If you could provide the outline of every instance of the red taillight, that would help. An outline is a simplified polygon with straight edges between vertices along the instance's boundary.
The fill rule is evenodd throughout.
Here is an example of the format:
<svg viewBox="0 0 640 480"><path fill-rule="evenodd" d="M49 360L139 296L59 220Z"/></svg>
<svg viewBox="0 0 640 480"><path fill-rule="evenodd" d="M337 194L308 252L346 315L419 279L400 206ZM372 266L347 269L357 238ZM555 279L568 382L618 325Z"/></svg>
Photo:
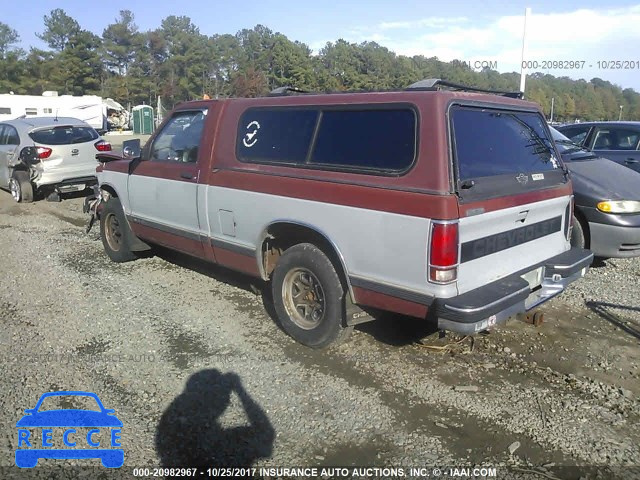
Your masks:
<svg viewBox="0 0 640 480"><path fill-rule="evenodd" d="M37 147L37 154L39 159L45 159L49 158L52 152L52 148L42 147Z"/></svg>
<svg viewBox="0 0 640 480"><path fill-rule="evenodd" d="M103 140L100 140L94 144L96 149L99 151L103 152L112 150L111 144L110 143Z"/></svg>
<svg viewBox="0 0 640 480"><path fill-rule="evenodd" d="M429 269L429 280L438 283L447 283L457 280L458 253L459 249L458 223L441 223L435 222L432 224L430 244Z"/></svg>

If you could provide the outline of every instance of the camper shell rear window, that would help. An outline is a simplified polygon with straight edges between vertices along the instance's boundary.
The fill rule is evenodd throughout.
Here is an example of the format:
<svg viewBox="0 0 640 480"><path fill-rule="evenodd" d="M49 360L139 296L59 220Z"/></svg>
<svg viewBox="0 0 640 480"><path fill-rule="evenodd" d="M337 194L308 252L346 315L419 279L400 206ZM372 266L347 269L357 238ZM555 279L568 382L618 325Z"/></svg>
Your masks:
<svg viewBox="0 0 640 480"><path fill-rule="evenodd" d="M84 126L56 126L50 128L40 129L29 133L30 138L37 143L48 145L63 145L83 143L92 141L99 138L99 134L92 127Z"/></svg>
<svg viewBox="0 0 640 480"><path fill-rule="evenodd" d="M554 143L545 126L545 121L538 112L515 111L455 106L450 110L455 141L455 152L458 168L459 178L462 180L501 175L527 173L536 173L554 170L561 166L555 155Z"/></svg>
<svg viewBox="0 0 640 480"><path fill-rule="evenodd" d="M386 104L382 105L284 107L263 107L251 108L244 112L239 121L236 149L238 159L243 162L277 164L307 168L386 174L397 174L407 172L414 163L417 150L417 113L412 106L405 104Z"/></svg>
<svg viewBox="0 0 640 480"><path fill-rule="evenodd" d="M449 109L452 149L459 198L464 202L506 196L556 186L567 182L567 175L544 118L538 111L518 110L470 105L453 104Z"/></svg>

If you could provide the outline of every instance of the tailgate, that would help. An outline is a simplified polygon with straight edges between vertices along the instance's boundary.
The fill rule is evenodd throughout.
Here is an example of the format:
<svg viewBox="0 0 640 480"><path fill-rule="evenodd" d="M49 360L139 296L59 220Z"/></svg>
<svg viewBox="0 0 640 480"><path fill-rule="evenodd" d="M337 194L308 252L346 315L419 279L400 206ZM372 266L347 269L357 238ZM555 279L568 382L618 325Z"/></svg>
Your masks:
<svg viewBox="0 0 640 480"><path fill-rule="evenodd" d="M540 263L567 250L569 245L566 237L570 212L571 196L564 196L498 210L461 219L459 225L461 249L458 282L459 293L463 293ZM540 282L539 272L533 271L526 277L532 287Z"/></svg>
<svg viewBox="0 0 640 480"><path fill-rule="evenodd" d="M542 115L528 104L523 104L523 110L514 110L512 106L481 107L468 105L453 105L450 109L452 136L453 163L460 206L459 236L460 248L458 279L458 290L461 294L517 272L527 273L526 278L532 288L539 284L541 271L535 270L534 266L569 249L568 234L572 195L568 178L556 150L548 128Z"/></svg>

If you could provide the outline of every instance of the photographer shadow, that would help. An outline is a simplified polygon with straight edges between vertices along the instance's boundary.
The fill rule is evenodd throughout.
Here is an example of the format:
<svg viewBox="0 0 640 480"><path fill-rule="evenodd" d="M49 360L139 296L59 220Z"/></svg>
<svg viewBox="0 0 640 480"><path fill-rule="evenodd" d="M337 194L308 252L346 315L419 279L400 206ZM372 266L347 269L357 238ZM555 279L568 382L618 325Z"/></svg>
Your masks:
<svg viewBox="0 0 640 480"><path fill-rule="evenodd" d="M215 369L208 369L193 374L188 380L184 390L163 413L156 430L155 443L162 467L250 467L257 459L271 457L275 432L265 412L246 392L239 377L235 373L223 374ZM236 393L246 414L249 425L240 427L224 428L220 425L219 418L229 406L232 392Z"/></svg>

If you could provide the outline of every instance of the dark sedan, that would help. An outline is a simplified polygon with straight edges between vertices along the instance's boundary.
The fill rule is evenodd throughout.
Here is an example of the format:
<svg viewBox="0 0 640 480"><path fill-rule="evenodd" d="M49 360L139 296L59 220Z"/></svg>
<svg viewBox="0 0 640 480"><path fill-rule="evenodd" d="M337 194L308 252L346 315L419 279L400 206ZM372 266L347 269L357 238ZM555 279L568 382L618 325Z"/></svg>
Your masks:
<svg viewBox="0 0 640 480"><path fill-rule="evenodd" d="M563 125L556 128L571 141L595 152L602 156L634 170L640 172L640 122L628 121L618 122L612 121L604 122L589 122Z"/></svg>
<svg viewBox="0 0 640 480"><path fill-rule="evenodd" d="M571 174L574 190L575 206L572 236L572 245L591 249L596 256L605 258L614 257L631 257L640 256L640 174L602 157L574 143L555 129L550 128L558 150Z"/></svg>

